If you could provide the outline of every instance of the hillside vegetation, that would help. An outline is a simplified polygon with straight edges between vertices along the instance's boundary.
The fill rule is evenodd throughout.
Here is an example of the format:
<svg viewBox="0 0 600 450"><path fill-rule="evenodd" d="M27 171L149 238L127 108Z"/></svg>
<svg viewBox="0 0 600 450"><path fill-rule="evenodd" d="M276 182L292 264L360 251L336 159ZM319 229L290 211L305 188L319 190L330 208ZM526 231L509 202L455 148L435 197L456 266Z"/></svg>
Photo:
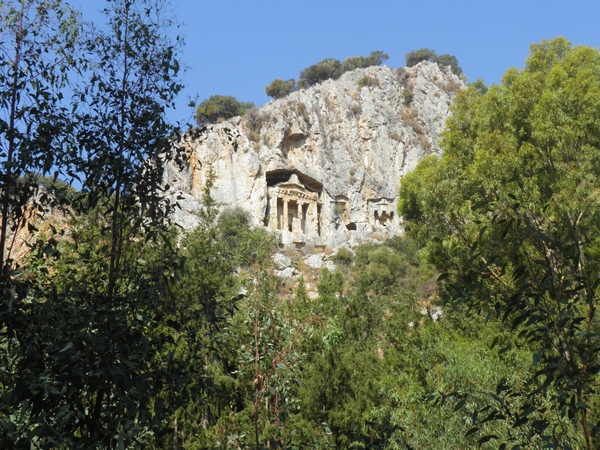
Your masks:
<svg viewBox="0 0 600 450"><path fill-rule="evenodd" d="M509 69L498 87L477 83L459 93L442 140L444 156L426 158L401 183L399 211L405 219L406 235L331 252L334 268L312 269L290 251L300 278L296 284L276 276L274 256L278 243L263 227L252 227L246 214L234 208L221 213L211 193L215 176L207 177L197 229L186 233L169 224L175 205L164 198L163 172L166 162L186 170L186 154L171 143L179 141L180 131L166 122L164 113L180 89L178 49L167 37L160 1L107 1L105 29L83 30L76 14L65 3L31 0L1 4L0 130L0 449L399 449L530 448L591 449L599 447L598 354L598 318L595 313L600 286L600 52L559 38L533 45L525 69ZM317 283L316 295L306 286Z"/></svg>

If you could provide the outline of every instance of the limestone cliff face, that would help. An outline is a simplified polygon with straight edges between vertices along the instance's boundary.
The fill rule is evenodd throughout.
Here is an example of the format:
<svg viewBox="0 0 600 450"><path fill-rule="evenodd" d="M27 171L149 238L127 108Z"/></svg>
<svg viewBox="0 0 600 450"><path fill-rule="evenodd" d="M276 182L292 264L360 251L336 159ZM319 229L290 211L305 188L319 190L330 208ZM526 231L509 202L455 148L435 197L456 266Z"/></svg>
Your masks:
<svg viewBox="0 0 600 450"><path fill-rule="evenodd" d="M442 70L434 63L423 62L412 68L393 70L384 66L356 70L308 89L295 92L283 99L273 101L243 116L211 127L198 139L187 138L185 144L190 155L191 167L185 172L168 171L168 182L173 193L183 197L177 219L184 227L192 227L196 222L191 212L197 209L211 167L217 177L211 195L225 207L238 207L248 212L254 223L264 225L277 232L282 243L299 247L308 244L337 247L345 242L356 243L365 239L400 232L400 222L395 209L401 177L414 168L424 155L441 153L438 140L454 96L465 84L448 69Z"/></svg>

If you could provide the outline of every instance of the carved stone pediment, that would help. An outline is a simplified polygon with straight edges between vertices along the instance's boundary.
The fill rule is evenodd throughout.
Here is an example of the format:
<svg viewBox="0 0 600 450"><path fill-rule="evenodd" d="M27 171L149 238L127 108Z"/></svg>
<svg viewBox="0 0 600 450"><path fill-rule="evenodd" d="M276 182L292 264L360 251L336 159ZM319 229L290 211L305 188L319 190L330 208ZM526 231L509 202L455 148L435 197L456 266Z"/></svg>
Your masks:
<svg viewBox="0 0 600 450"><path fill-rule="evenodd" d="M320 221L321 208L320 201L320 192L312 192L308 190L300 180L296 173L290 173L288 181L283 181L268 187L268 205L266 221L268 227L274 230L279 230L297 235L320 236Z"/></svg>

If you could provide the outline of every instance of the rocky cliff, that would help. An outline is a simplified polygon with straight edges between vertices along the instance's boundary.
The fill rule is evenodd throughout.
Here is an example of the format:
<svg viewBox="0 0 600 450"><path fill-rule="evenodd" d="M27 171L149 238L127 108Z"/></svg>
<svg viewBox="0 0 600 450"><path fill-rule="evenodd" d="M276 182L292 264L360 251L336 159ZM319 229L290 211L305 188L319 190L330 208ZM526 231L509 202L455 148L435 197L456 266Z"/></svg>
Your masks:
<svg viewBox="0 0 600 450"><path fill-rule="evenodd" d="M438 140L454 96L465 84L447 68L442 70L434 63L423 62L411 68L370 67L346 73L339 80L331 80L271 102L240 117L210 127L198 138L186 137L184 143L191 161L189 169L183 172L168 170L167 179L172 195L179 195L181 208L176 218L184 227L191 228L198 222L193 212L197 210L210 170L216 175L212 195L223 207L240 208L248 212L254 223L264 225L277 233L282 244L299 247L308 245L337 247L345 242L352 244L374 237L383 237L401 231L401 224L396 212L397 198L401 177L414 168L423 155L440 154Z"/></svg>

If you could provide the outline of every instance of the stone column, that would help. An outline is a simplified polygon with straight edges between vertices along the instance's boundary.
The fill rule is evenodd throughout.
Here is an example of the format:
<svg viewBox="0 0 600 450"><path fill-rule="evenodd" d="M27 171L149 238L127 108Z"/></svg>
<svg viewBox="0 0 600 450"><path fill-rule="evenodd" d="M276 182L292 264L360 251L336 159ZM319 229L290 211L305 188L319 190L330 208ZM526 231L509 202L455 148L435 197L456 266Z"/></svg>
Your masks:
<svg viewBox="0 0 600 450"><path fill-rule="evenodd" d="M298 201L297 208L298 214L299 228L296 232L303 233L302 227L303 215L302 207L303 205L299 199Z"/></svg>
<svg viewBox="0 0 600 450"><path fill-rule="evenodd" d="M306 227L306 235L317 235L316 221L316 203L313 201L309 201L309 205L307 210Z"/></svg>
<svg viewBox="0 0 600 450"><path fill-rule="evenodd" d="M277 208L278 210L277 203L278 197L274 192L269 200L270 209L269 220L269 228L275 230L278 228L278 219L277 215L278 213Z"/></svg>
<svg viewBox="0 0 600 450"><path fill-rule="evenodd" d="M309 200L307 203L308 205L306 212L305 224L305 234L310 235L312 234L312 201Z"/></svg>
<svg viewBox="0 0 600 450"><path fill-rule="evenodd" d="M288 201L287 199L283 201L283 221L282 219L283 225L283 230L287 231L289 230L288 225Z"/></svg>

